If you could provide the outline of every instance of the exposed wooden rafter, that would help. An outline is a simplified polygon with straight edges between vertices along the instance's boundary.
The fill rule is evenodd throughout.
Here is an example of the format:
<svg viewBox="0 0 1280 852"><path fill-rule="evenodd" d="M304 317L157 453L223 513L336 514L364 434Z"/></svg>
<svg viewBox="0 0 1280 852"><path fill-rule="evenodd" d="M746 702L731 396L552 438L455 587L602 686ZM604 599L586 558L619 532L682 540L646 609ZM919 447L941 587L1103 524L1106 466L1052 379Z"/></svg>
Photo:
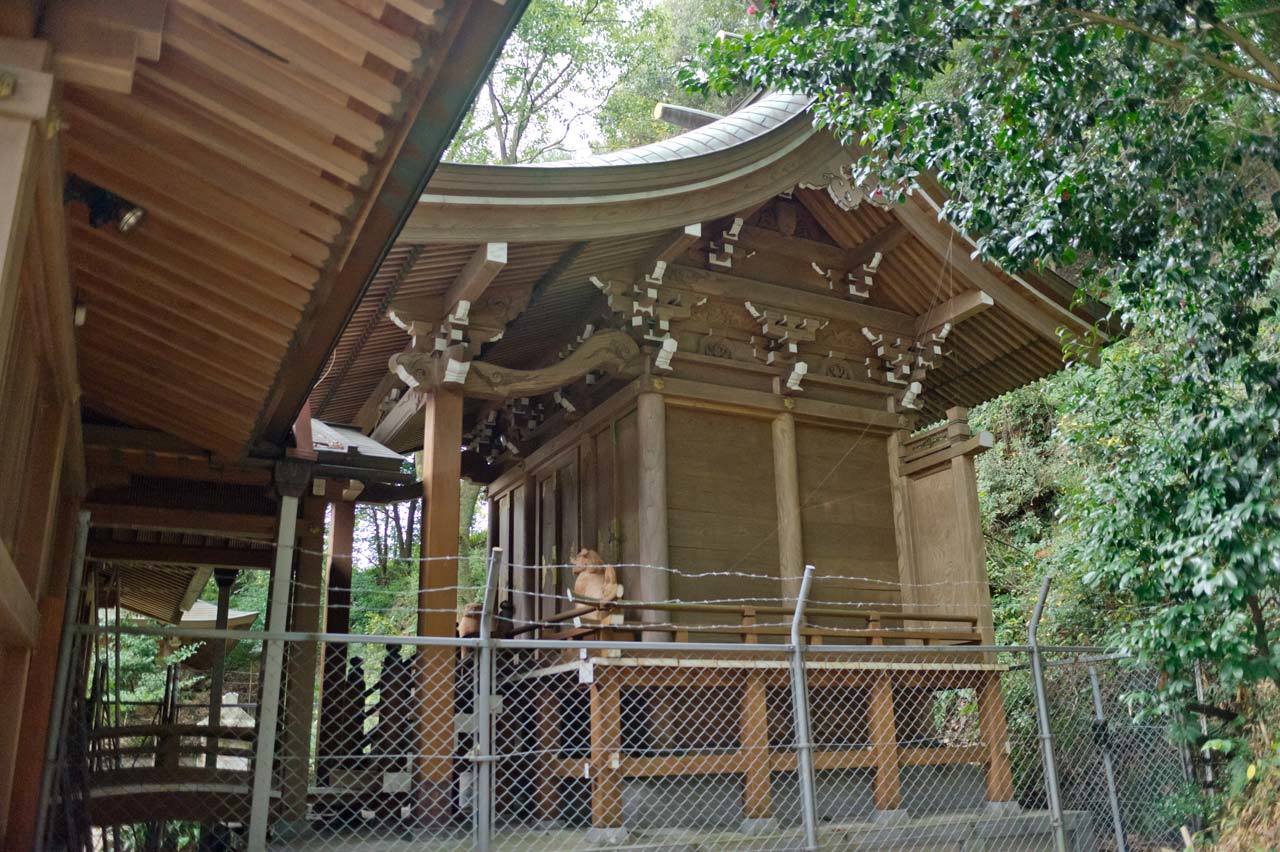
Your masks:
<svg viewBox="0 0 1280 852"><path fill-rule="evenodd" d="M219 547L206 547L170 544L137 542L123 542L93 539L88 543L87 554L88 559L124 563L222 567L261 570L270 570L275 557L274 550Z"/></svg>

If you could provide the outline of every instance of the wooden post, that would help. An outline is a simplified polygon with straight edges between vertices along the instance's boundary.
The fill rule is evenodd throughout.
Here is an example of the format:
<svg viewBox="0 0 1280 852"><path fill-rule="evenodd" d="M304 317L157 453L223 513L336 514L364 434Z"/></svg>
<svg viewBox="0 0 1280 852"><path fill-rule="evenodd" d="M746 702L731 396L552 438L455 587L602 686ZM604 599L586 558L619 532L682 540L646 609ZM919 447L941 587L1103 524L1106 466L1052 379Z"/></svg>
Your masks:
<svg viewBox="0 0 1280 852"><path fill-rule="evenodd" d="M217 732L221 725L227 640L215 640L212 669L210 676L209 734L207 738L206 768L216 769L219 752L219 740ZM230 595L238 572L233 569L217 568L214 573L218 591L215 620L215 630L226 630L229 622Z"/></svg>
<svg viewBox="0 0 1280 852"><path fill-rule="evenodd" d="M345 634L349 633L352 571L352 554L354 545L355 501L335 501L329 543L327 581L328 593L324 632ZM334 705L337 698L345 694L342 684L346 674L347 645L342 643L330 643L325 645L323 653L320 716L317 744L317 776L326 780L332 768L328 760L319 760L335 752L334 740L341 737L342 727L350 721L345 718L349 708Z"/></svg>
<svg viewBox="0 0 1280 852"><path fill-rule="evenodd" d="M965 587L961 589L958 602L965 612L978 614L977 626L985 645L994 645L994 632L988 582L985 543L982 536L981 517L976 484L976 475L973 458L967 454L951 459L951 469L956 501L960 542L959 552L963 563L968 569Z"/></svg>
<svg viewBox="0 0 1280 852"><path fill-rule="evenodd" d="M804 559L795 424L793 415L788 412L776 416L772 422L772 437L780 572L783 596L793 602L796 598L804 568Z"/></svg>
<svg viewBox="0 0 1280 852"><path fill-rule="evenodd" d="M740 731L741 753L746 769L744 775L743 809L744 817L749 820L766 819L772 817L772 807L767 697L765 682L761 674L750 670L746 673L742 689L742 703L740 713Z"/></svg>
<svg viewBox="0 0 1280 852"><path fill-rule="evenodd" d="M888 673L875 674L871 687L868 711L868 725L870 733L873 759L875 765L873 793L874 807L880 811L895 811L901 807L901 793L892 680Z"/></svg>
<svg viewBox="0 0 1280 852"><path fill-rule="evenodd" d="M622 774L615 764L620 761L621 735L620 685L610 678L591 684L590 691L591 784L591 816L593 829L617 829L622 827Z"/></svg>
<svg viewBox="0 0 1280 852"><path fill-rule="evenodd" d="M1007 748L1007 730L999 674L993 671L984 673L978 689L978 706L980 733L986 754L986 794L988 802L1009 802L1014 800L1013 778Z"/></svg>
<svg viewBox="0 0 1280 852"><path fill-rule="evenodd" d="M463 397L453 391L437 390L425 394L423 473L424 499L423 543L419 573L417 633L422 636L454 636L456 629L457 586L460 512L460 461ZM447 817L454 737L453 726L454 659L450 649L421 647L418 654L419 728L421 751L418 767L421 816L428 818Z"/></svg>
<svg viewBox="0 0 1280 852"><path fill-rule="evenodd" d="M892 433L887 440L890 486L901 599L904 607L912 607L918 603L918 583L916 571L908 486L902 472L902 444L909 434L904 430Z"/></svg>
<svg viewBox="0 0 1280 852"><path fill-rule="evenodd" d="M644 567L640 569L636 598L645 601L664 601L670 599L670 576L666 569L669 561L665 401L659 393L645 392L637 396L637 431L639 462L638 479L638 524L639 534L638 551L639 561ZM670 635L655 631L643 631L644 641L662 641ZM657 622L666 618L661 612L648 611L642 614L642 621Z"/></svg>
<svg viewBox="0 0 1280 852"><path fill-rule="evenodd" d="M288 647L287 694L285 701L284 736L282 744L283 818L291 822L305 819L310 761L311 730L314 719L314 701L318 654L317 642L291 642ZM302 519L296 563L291 619L292 630L305 633L319 632L321 620L321 584L323 580L323 559L322 554L326 503L320 498L309 496L303 498Z"/></svg>

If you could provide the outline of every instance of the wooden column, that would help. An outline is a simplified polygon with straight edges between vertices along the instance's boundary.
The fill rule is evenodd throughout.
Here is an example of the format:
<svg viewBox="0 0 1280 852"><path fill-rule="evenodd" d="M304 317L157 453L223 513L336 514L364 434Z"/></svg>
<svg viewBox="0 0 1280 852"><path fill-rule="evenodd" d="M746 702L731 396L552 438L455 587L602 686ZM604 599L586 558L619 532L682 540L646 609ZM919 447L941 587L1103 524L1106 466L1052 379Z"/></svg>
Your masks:
<svg viewBox="0 0 1280 852"><path fill-rule="evenodd" d="M909 496L907 482L902 473L902 443L909 436L905 430L891 433L887 441L887 446L894 527L901 600L904 606L911 607L918 603L917 593L918 589L914 552L914 542L912 533Z"/></svg>
<svg viewBox="0 0 1280 852"><path fill-rule="evenodd" d="M614 761L620 761L621 737L620 685L611 679L599 680L590 687L591 792L591 820L593 828L613 829L622 827L622 790L623 776Z"/></svg>
<svg viewBox="0 0 1280 852"><path fill-rule="evenodd" d="M1014 799L1013 781L1007 746L1007 727L998 672L981 673L982 680L978 689L978 705L980 734L986 754L986 795L989 802L1008 802Z"/></svg>
<svg viewBox="0 0 1280 852"><path fill-rule="evenodd" d="M978 626L985 644L994 645L994 633L986 563L987 556L983 537L973 455L965 454L952 458L950 464L955 497L958 537L958 558L966 570L964 576L967 581L959 591L959 602L966 611L978 613ZM947 410L949 432L955 439L968 434L967 409L955 407Z"/></svg>
<svg viewBox="0 0 1280 852"><path fill-rule="evenodd" d="M463 396L451 391L439 390L425 394L423 473L424 499L423 543L419 574L417 633L423 636L454 636L456 631L457 586L460 513L460 458ZM421 648L418 653L419 730L422 755L418 765L421 816L430 819L447 817L450 796L451 756L454 746L453 728L454 658L451 649Z"/></svg>
<svg viewBox="0 0 1280 852"><path fill-rule="evenodd" d="M645 567L640 569L635 597L647 601L668 600L670 596L670 574L665 569L669 564L665 401L659 393L645 392L637 396L638 482L638 561ZM655 631L644 631L645 641L661 641L670 635ZM667 619L663 614L651 611L644 613L644 621L659 622Z"/></svg>
<svg viewBox="0 0 1280 852"><path fill-rule="evenodd" d="M339 500L332 503L333 517L329 540L327 580L327 606L325 620L325 633L349 633L352 571L352 555L354 544L355 502ZM341 687L346 672L347 658L347 644L331 643L324 646L320 716L317 743L317 759L334 753L334 739L340 737L348 708L337 706L334 702L345 693ZM326 779L331 768L326 761L317 761L317 774Z"/></svg>
<svg viewBox="0 0 1280 852"><path fill-rule="evenodd" d="M898 810L901 806L901 790L892 681L887 673L875 674L871 687L868 709L868 721L874 765L873 802L876 810L887 811Z"/></svg>
<svg viewBox="0 0 1280 852"><path fill-rule="evenodd" d="M744 817L749 820L766 819L772 816L771 775L771 757L769 749L767 694L764 678L748 670L742 688L742 703L740 711L740 738L743 759L746 767L744 775L743 809Z"/></svg>
<svg viewBox="0 0 1280 852"><path fill-rule="evenodd" d="M215 640L212 670L210 676L210 702L208 724L211 732L207 740L208 747L205 763L206 768L216 768L219 751L219 739L215 733L221 724L226 656L228 643L224 640ZM226 630L229 622L230 596L238 572L233 569L218 568L215 572L215 578L218 589L218 597L216 607L215 630Z"/></svg>
<svg viewBox="0 0 1280 852"><path fill-rule="evenodd" d="M457 585L460 516L461 440L463 396L451 391L441 390L425 394L423 478L425 509L423 561L419 570L418 636L453 636L456 628L456 592L452 587Z"/></svg>
<svg viewBox="0 0 1280 852"><path fill-rule="evenodd" d="M283 818L290 821L305 819L310 760L310 750L318 656L318 643L307 641L288 643L287 693L284 708L284 737L282 742ZM307 633L319 632L321 621L321 585L323 581L323 547L326 504L323 499L309 495L303 498L302 522L298 537L299 547L295 564L295 581L290 622L292 631Z"/></svg>
<svg viewBox="0 0 1280 852"><path fill-rule="evenodd" d="M780 574L784 597L793 601L797 597L804 568L804 557L795 424L793 415L788 412L779 415L772 420L772 437Z"/></svg>

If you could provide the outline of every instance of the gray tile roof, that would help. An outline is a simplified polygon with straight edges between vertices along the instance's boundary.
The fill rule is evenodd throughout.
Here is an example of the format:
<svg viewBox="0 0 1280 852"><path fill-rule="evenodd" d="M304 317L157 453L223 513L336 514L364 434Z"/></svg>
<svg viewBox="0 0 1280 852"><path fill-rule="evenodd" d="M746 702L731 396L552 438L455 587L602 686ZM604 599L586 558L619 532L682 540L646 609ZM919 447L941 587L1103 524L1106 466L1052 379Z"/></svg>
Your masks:
<svg viewBox="0 0 1280 852"><path fill-rule="evenodd" d="M572 160L533 164L542 167L593 167L664 162L711 154L748 141L778 126L806 109L811 102L807 96L776 93L769 93L733 113L707 125L686 132L670 139L634 148Z"/></svg>

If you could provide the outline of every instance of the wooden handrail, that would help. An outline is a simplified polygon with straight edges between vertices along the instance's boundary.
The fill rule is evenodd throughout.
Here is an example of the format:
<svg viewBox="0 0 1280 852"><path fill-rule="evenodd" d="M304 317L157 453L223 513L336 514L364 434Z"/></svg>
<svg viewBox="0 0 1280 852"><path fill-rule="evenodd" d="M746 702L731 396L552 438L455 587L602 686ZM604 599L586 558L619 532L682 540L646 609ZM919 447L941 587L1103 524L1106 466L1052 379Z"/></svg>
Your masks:
<svg viewBox="0 0 1280 852"><path fill-rule="evenodd" d="M811 616L866 619L950 622L977 626L978 620L974 615L924 614L895 611L813 606L806 606L805 614ZM794 608L774 605L754 605L747 607L729 604L701 604L693 602L678 602L655 603L621 599L612 603L615 607L670 612L691 612L743 614L743 610L752 610L757 615L794 615Z"/></svg>

